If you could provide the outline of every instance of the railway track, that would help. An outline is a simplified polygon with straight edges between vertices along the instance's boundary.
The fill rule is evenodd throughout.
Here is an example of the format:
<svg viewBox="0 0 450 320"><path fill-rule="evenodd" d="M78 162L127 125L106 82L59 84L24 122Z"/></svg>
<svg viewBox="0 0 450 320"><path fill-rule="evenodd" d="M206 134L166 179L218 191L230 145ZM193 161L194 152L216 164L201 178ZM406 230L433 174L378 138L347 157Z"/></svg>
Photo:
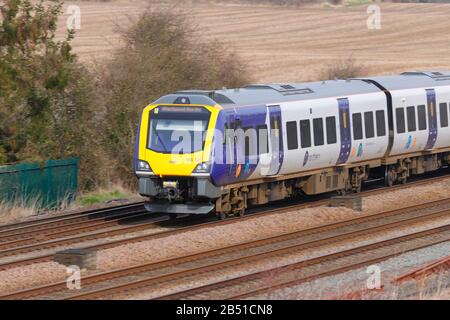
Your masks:
<svg viewBox="0 0 450 320"><path fill-rule="evenodd" d="M111 228L116 226L120 226L123 223L141 218L148 217L148 213L144 210L140 210L119 214L111 218L96 218L92 220L68 224L58 228L48 227L44 229L35 231L26 231L18 234L0 235L0 250L6 249L22 245L26 245L38 242L70 236L98 230ZM165 221L167 218L158 219L155 221Z"/></svg>
<svg viewBox="0 0 450 320"><path fill-rule="evenodd" d="M144 202L139 202L135 203L111 207L89 210L81 212L75 212L33 220L4 225L0 225L0 243L18 239L26 238L38 232L42 234L49 230L53 231L57 229L62 231L69 228L81 226L87 222L91 223L95 223L99 221L110 219L118 219L130 217L134 215L144 213ZM444 175L416 181L403 185L398 185L389 188L393 190L406 188L412 185L424 185L437 182L444 179L448 178L448 175ZM364 195L369 195L374 193L383 192L387 187L378 189L365 191L360 194Z"/></svg>
<svg viewBox="0 0 450 320"><path fill-rule="evenodd" d="M33 224L28 223L11 225L5 229L0 229L0 241L3 234L5 240L0 242L0 259L4 259L0 266L0 270L41 262L51 261L54 253L58 248L72 247L88 241L119 235L123 235L159 227L167 218L157 219L134 225L119 225L120 217L125 219L147 215L141 212L142 203L138 203L106 209L94 210L77 216L77 214L69 214L58 219L54 216L39 223ZM328 198L267 210L257 208L244 217L231 218L224 221L207 221L197 218L184 217L181 226L170 222L167 226L175 228L173 230L163 231L141 236L131 236L125 239L111 240L97 244L84 246L84 247L99 250L134 242L148 240L206 227L226 224L253 218L266 214L282 213L309 207L315 207L329 204ZM366 196L381 193L387 190L396 190L438 182L449 177L447 176L439 176L412 183L364 191L359 194ZM27 237L5 241L8 236L15 236L9 233L13 230L19 231L18 236L28 235ZM24 254L36 253L35 255L13 260L12 257ZM96 217L99 213L114 221L100 221L101 217ZM55 250L50 253L42 251ZM188 226L182 226L186 222Z"/></svg>
<svg viewBox="0 0 450 320"><path fill-rule="evenodd" d="M74 212L63 214L32 220L14 223L10 224L0 225L0 235L11 233L19 233L23 231L36 231L49 226L57 227L69 223L73 223L79 221L85 221L100 216L106 217L125 211L123 210L138 209L144 209L144 201L135 203L90 210L79 212Z"/></svg>
<svg viewBox="0 0 450 320"><path fill-rule="evenodd" d="M3 252L0 257L8 255L7 249L11 249L16 248L22 252L29 245L54 239L63 238L76 235L103 229L111 229L115 227L120 228L123 223L134 221L141 218L148 217L148 214L141 203L116 207L83 213L71 214L67 217L58 218L54 217L33 223L0 230L0 251ZM168 219L161 216L154 217L156 221L163 221Z"/></svg>
<svg viewBox="0 0 450 320"><path fill-rule="evenodd" d="M393 283L398 285L408 281L413 280L422 279L432 274L436 273L443 272L450 269L450 256L446 257L438 260L423 266L397 277L393 281Z"/></svg>
<svg viewBox="0 0 450 320"><path fill-rule="evenodd" d="M0 258L8 257L14 255L28 253L37 250L42 250L60 247L75 244L86 241L126 234L147 230L158 227L155 223L165 221L168 219L153 219L147 222L129 226L124 226L120 225L116 222L103 222L98 224L83 226L70 230L70 232L64 231L59 231L47 234L43 237L39 236L35 238L9 242L4 244L0 243ZM98 227L108 227L111 226L118 226L115 228L106 228L100 231L86 234L82 234ZM69 237L65 237L70 233L76 234L75 236ZM24 245L16 246L14 245L25 243ZM64 237L60 235L64 233ZM45 241L40 240L45 239Z"/></svg>
<svg viewBox="0 0 450 320"><path fill-rule="evenodd" d="M248 298L270 293L276 290L294 286L322 277L330 276L379 262L413 250L417 250L423 248L450 240L450 225L419 232L372 244L324 256L286 265L268 270L234 278L196 288L158 297L158 299L209 299L207 298L234 300Z"/></svg>
<svg viewBox="0 0 450 320"><path fill-rule="evenodd" d="M347 240L366 235L394 229L403 226L425 222L450 215L450 199L448 199L372 215L350 220L250 242L204 252L188 256L111 271L87 276L82 279L83 289L75 295L66 289L66 283L62 282L23 291L0 297L2 299L21 299L37 297L44 299L96 299L120 293L156 286L178 286L187 281L195 281L198 277L241 266L258 262L264 259L278 259L282 257ZM446 233L426 243L429 245L445 241L450 237L449 226L439 230ZM112 287L110 281L116 282ZM415 250L415 246L407 250Z"/></svg>
<svg viewBox="0 0 450 320"><path fill-rule="evenodd" d="M172 229L146 235L136 236L130 238L120 239L92 245L85 246L85 248L97 250L110 248L130 243L156 239L184 232L193 231L210 226L224 225L250 219L255 219L261 214L266 214L281 213L304 208L324 205L328 203L328 200L319 200L319 201L276 209L242 217L238 217L220 221L213 221L197 223L197 220L193 220L186 217L185 221L189 226L177 227ZM89 240L98 239L99 236L111 236L115 234L125 234L131 231L135 232L141 230L145 230L156 227L154 220L144 225L143 224L127 227L114 231L104 231L94 234L83 235L67 239L59 239L42 243L39 243L22 247L0 251L0 257L6 257L29 252L35 250L41 250L60 247L64 245L79 243ZM42 262L52 261L54 253L34 256L3 263L0 264L0 270Z"/></svg>

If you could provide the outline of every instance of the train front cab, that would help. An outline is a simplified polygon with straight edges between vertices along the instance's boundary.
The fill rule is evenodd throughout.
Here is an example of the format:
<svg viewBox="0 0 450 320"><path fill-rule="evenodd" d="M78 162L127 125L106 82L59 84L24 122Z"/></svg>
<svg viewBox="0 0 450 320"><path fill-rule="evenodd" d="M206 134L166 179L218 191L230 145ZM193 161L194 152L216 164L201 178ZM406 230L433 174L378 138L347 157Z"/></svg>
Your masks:
<svg viewBox="0 0 450 320"><path fill-rule="evenodd" d="M143 111L137 137L135 156L135 173L139 180L139 192L141 196L147 197L150 201L145 204L147 210L153 212L175 214L206 214L214 210L214 201L220 194L220 188L212 184L210 178L212 143L220 106L176 104L157 104L146 107Z"/></svg>

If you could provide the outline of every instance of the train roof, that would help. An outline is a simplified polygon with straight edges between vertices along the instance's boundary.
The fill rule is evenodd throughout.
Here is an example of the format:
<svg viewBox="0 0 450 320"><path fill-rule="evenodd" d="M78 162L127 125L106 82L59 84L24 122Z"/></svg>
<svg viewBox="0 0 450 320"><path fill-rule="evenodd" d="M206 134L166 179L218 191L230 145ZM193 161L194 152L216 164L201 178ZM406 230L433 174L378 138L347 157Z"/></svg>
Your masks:
<svg viewBox="0 0 450 320"><path fill-rule="evenodd" d="M446 85L450 85L450 71L420 71L416 72L407 72L394 76L387 76L360 78L343 80L330 80L317 82L299 83L276 83L251 85L240 88L232 89L226 89L209 91L205 90L194 90L180 91L173 94L167 95L155 101L154 104L162 104L183 103L212 105L219 104L225 108L249 105L268 104L273 104L292 101L298 101L325 98L343 97L360 94L364 94L380 92L379 85L390 91L397 90L441 86Z"/></svg>
<svg viewBox="0 0 450 320"><path fill-rule="evenodd" d="M386 89L390 91L407 89L432 87L443 86L450 86L450 71L416 71L414 72L405 72L399 75L395 76L381 76L377 77L361 78L363 80L371 80L376 82L382 86Z"/></svg>

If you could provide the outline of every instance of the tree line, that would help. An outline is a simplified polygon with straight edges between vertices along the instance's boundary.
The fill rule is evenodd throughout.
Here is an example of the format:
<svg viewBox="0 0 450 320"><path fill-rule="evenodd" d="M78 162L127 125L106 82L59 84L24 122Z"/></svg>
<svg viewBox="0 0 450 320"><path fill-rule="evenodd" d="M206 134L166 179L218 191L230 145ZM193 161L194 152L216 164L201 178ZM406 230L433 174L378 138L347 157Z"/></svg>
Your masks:
<svg viewBox="0 0 450 320"><path fill-rule="evenodd" d="M178 90L197 88L216 88L241 86L249 81L247 69L237 56L218 41L202 39L184 14L175 7L148 9L127 29L119 31L123 39L123 46L115 50L110 60L101 65L89 68L79 61L71 46L76 34L69 29L64 39L56 40L57 21L62 12L62 1L4 0L0 7L0 165L21 162L66 158L72 156L80 157L80 184L82 189L89 190L117 180L133 185L132 163L135 134L140 113L145 106L160 96Z"/></svg>

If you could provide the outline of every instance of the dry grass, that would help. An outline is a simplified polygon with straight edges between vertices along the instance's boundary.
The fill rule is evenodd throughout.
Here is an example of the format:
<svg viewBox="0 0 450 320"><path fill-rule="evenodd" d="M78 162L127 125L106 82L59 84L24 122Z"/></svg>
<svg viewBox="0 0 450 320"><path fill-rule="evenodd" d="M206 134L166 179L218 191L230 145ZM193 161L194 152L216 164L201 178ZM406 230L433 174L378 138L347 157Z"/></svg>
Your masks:
<svg viewBox="0 0 450 320"><path fill-rule="evenodd" d="M381 3L381 30L367 30L366 23L369 16L366 12L367 5L331 8L325 8L319 5L311 5L299 8L291 7L206 3L194 3L184 10L191 15L193 24L198 24L202 33L207 37L220 39L237 52L248 64L255 82L290 81L317 80L325 66L352 55L359 63L365 66L369 74L388 74L417 69L450 69L450 43L448 33L450 29L450 7L446 4L403 4ZM118 0L106 3L100 2L68 1L66 5L75 3L80 5L82 14L81 27L73 44L75 49L84 61L102 61L110 56L111 50L120 44L120 35L114 31L115 22L125 27L130 22L127 16L136 17L147 6L149 2L139 1ZM66 22L62 18L61 26Z"/></svg>
<svg viewBox="0 0 450 320"><path fill-rule="evenodd" d="M449 269L444 271L438 272L421 279L416 280L416 286L418 294L414 297L422 300L450 300L450 273Z"/></svg>
<svg viewBox="0 0 450 320"><path fill-rule="evenodd" d="M25 201L19 200L10 203L8 202L0 202L0 224L7 224L25 220L39 216L39 217L47 215L56 215L70 211L77 211L100 207L110 204L112 205L125 202L143 201L142 199L135 191L125 187L124 183L119 182L115 182L87 193L80 194L75 202L69 203L68 198L64 199L61 203L59 207L51 210L38 209L38 199Z"/></svg>
<svg viewBox="0 0 450 320"><path fill-rule="evenodd" d="M73 210L79 208L83 208L77 202L73 202L69 201L69 196L65 196L61 201L57 208L49 209L44 209L40 206L40 202L38 198L32 199L20 199L13 201L4 201L0 202L0 224L7 224L27 220L30 218L34 218L38 216L52 214L50 215L58 214L64 212L68 210Z"/></svg>
<svg viewBox="0 0 450 320"><path fill-rule="evenodd" d="M4 224L11 223L28 218L37 214L38 214L38 209L36 205L36 201L30 202L25 203L21 201L16 201L12 203L0 202L0 224Z"/></svg>

